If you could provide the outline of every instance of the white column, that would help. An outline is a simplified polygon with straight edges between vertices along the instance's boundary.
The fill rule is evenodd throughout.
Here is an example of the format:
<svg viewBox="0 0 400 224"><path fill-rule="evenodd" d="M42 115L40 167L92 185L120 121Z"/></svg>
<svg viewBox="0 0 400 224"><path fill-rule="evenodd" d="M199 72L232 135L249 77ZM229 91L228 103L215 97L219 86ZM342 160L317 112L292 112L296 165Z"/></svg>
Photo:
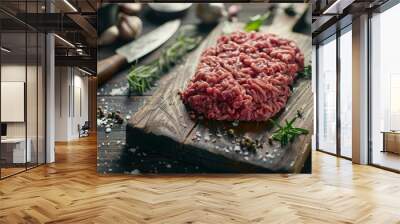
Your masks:
<svg viewBox="0 0 400 224"><path fill-rule="evenodd" d="M314 132L312 136L312 150L316 150L316 129L317 131L316 124L316 104L317 106L316 97L317 90L316 81L316 46L314 45L312 45L312 90L313 94L314 110L314 129L313 127Z"/></svg>
<svg viewBox="0 0 400 224"><path fill-rule="evenodd" d="M55 43L54 34L50 33L46 35L46 97L46 163L50 163L55 162L55 146L54 142L55 124ZM51 1L46 1L46 12L54 12L54 7Z"/></svg>
<svg viewBox="0 0 400 224"><path fill-rule="evenodd" d="M368 15L363 15L353 20L352 29L353 33L352 36L352 53L353 51L352 60L353 64L352 68L353 70L352 91L353 97L352 104L352 159L354 163L363 164L368 164L368 60L367 62L368 54Z"/></svg>
<svg viewBox="0 0 400 224"><path fill-rule="evenodd" d="M47 48L46 57L46 61L47 65L46 70L46 88L47 86L46 93L46 116L47 114L46 121L46 146L47 144L46 153L46 163L51 163L55 161L55 147L54 143L55 123L55 49L54 34L46 34L46 50Z"/></svg>

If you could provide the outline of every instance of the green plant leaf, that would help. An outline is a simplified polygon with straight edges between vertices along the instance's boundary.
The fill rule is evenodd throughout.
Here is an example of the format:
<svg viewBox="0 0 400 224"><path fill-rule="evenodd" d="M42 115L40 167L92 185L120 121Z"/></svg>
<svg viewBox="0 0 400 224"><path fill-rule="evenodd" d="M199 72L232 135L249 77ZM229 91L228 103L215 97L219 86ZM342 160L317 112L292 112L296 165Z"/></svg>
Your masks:
<svg viewBox="0 0 400 224"><path fill-rule="evenodd" d="M310 79L312 75L312 69L311 65L307 65L309 66L304 67L304 70L298 73L298 75L301 79L302 78Z"/></svg>
<svg viewBox="0 0 400 224"><path fill-rule="evenodd" d="M259 30L264 23L269 17L270 16L270 12L266 12L265 14L261 15L259 14L250 18L250 19L246 24L244 30L247 32L255 31L259 31Z"/></svg>
<svg viewBox="0 0 400 224"><path fill-rule="evenodd" d="M159 58L151 63L146 65L137 66L133 66L130 71L128 75L128 83L131 90L143 94L146 90L150 89L154 81L160 77L162 73L167 72L173 65L177 63L190 51L196 48L200 44L202 37L194 35L182 31L176 39L176 41L161 52L161 54Z"/></svg>
<svg viewBox="0 0 400 224"><path fill-rule="evenodd" d="M289 121L287 119L283 122L286 124L282 127L279 123L272 119L270 119L274 126L278 128L278 129L273 132L271 136L272 140L279 141L281 144L281 146L286 146L289 142L293 142L295 138L299 136L299 135L308 134L309 132L307 129L299 128L293 126L293 125L297 118L297 116L296 116Z"/></svg>
<svg viewBox="0 0 400 224"><path fill-rule="evenodd" d="M279 124L279 123L272 119L268 119L273 123L273 125L277 127L282 128Z"/></svg>

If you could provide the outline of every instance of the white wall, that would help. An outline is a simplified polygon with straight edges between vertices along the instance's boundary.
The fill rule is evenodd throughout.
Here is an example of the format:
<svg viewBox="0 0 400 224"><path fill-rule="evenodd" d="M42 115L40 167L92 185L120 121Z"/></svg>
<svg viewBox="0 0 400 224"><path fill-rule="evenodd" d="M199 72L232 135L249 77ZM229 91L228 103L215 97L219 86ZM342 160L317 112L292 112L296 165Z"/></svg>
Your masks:
<svg viewBox="0 0 400 224"><path fill-rule="evenodd" d="M25 82L26 68L24 63L24 65L12 64L3 64L1 67L1 81L16 81ZM25 123L23 122L10 122L12 123L7 123L7 136L10 137L25 137ZM2 110L6 110L6 108L1 108Z"/></svg>
<svg viewBox="0 0 400 224"><path fill-rule="evenodd" d="M68 102L69 98L68 93L69 92L68 88L69 82L68 71L69 71L67 67L56 67L55 70L55 128L55 141L67 141L68 139L69 128L68 119L67 119L69 115L68 108L69 107Z"/></svg>
<svg viewBox="0 0 400 224"><path fill-rule="evenodd" d="M55 135L55 141L69 141L79 138L78 125L83 125L85 121L88 121L88 78L82 75L84 74L77 69L70 67L56 67L56 80L55 84L56 88L55 95L55 124L56 128Z"/></svg>
<svg viewBox="0 0 400 224"><path fill-rule="evenodd" d="M25 66L25 64L11 63L13 64L2 64L1 69L2 82L24 82L26 86L26 107L23 101L22 104L22 108L18 108L24 115L26 109L26 120L19 122L7 122L7 138L25 138L26 135L29 140L32 153L32 161L35 162L37 157L40 163L44 163L45 144L44 139L45 132L44 128L45 124L43 109L44 111L44 99L45 99L43 86L44 86L43 80L44 76L41 66L37 67L31 65ZM13 113L10 107L2 107L1 110L7 113ZM24 90L20 90L20 94L24 94ZM8 96L2 94L2 98Z"/></svg>
<svg viewBox="0 0 400 224"><path fill-rule="evenodd" d="M77 128L78 124L83 125L87 120L88 122L88 78L83 76L82 77L82 73L78 71L80 75L76 75L77 70L75 70L74 81L73 86L74 84L74 96L70 96L74 99L74 108L72 108L73 119L72 120L72 134L75 138L79 137L78 129ZM75 109L75 114L74 112Z"/></svg>
<svg viewBox="0 0 400 224"><path fill-rule="evenodd" d="M7 82L1 81L1 108L5 108L1 110L1 122L25 122L24 114L25 108L24 102L25 103L25 82ZM36 105L33 106L36 108Z"/></svg>
<svg viewBox="0 0 400 224"><path fill-rule="evenodd" d="M26 68L24 63L23 65L17 64L3 64L1 67L1 81L8 82L6 81L11 81L26 82L25 78L26 74ZM25 122L7 122L7 136L10 137L25 137L25 126L26 126ZM28 71L34 68L32 66L28 66ZM1 108L1 110L7 110L7 108ZM29 116L28 118L29 122L31 120Z"/></svg>

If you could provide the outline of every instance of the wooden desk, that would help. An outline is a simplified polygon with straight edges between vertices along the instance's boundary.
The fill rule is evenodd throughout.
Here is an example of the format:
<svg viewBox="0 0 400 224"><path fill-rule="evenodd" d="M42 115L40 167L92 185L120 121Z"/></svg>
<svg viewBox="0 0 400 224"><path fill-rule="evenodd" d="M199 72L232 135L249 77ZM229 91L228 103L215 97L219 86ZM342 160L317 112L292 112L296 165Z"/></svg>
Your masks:
<svg viewBox="0 0 400 224"><path fill-rule="evenodd" d="M0 159L4 159L6 164L7 163L15 163L13 164L20 163L31 162L31 145L32 143L30 138L24 139L26 138L8 138L4 139L1 139L1 146L2 154L1 152L2 158ZM27 147L24 146L27 145ZM28 144L25 143L27 142Z"/></svg>
<svg viewBox="0 0 400 224"><path fill-rule="evenodd" d="M400 131L394 131L396 132L390 131L384 131L380 133L383 133L383 148L382 152L390 152L398 154L400 154Z"/></svg>

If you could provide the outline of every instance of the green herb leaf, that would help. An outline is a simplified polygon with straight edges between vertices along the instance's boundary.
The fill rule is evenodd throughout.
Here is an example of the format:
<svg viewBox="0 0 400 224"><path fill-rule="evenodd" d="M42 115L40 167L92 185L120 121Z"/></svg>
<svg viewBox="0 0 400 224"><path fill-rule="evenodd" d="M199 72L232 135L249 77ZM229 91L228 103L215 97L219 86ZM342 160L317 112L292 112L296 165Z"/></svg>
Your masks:
<svg viewBox="0 0 400 224"><path fill-rule="evenodd" d="M158 59L151 63L147 65L133 66L128 75L128 81L130 89L141 94L150 89L153 83L160 77L162 73L166 72L175 64L179 62L186 54L194 49L200 44L201 40L201 36L194 36L184 32L181 32L174 43L162 51L161 55Z"/></svg>
<svg viewBox="0 0 400 224"><path fill-rule="evenodd" d="M279 123L272 119L269 120L275 125L273 126L277 126L278 128L282 128L279 124Z"/></svg>
<svg viewBox="0 0 400 224"><path fill-rule="evenodd" d="M304 70L298 73L298 76L302 78L311 79L312 73L312 69L311 65L307 65L309 66L304 67Z"/></svg>
<svg viewBox="0 0 400 224"><path fill-rule="evenodd" d="M294 127L293 124L298 117L296 115L295 117L290 120L291 121L285 120L285 125L282 126L277 122L272 119L269 120L278 128L278 129L272 133L271 137L272 139L280 142L282 146L286 145L300 135L307 134L309 133L309 131L305 129Z"/></svg>
<svg viewBox="0 0 400 224"><path fill-rule="evenodd" d="M298 128L292 128L295 130L301 133L302 134L307 134L310 132L306 129Z"/></svg>
<svg viewBox="0 0 400 224"><path fill-rule="evenodd" d="M246 23L244 30L247 32L255 31L259 31L259 30L264 23L270 16L270 12L266 12L265 14L261 15L259 14L250 18L250 21Z"/></svg>
<svg viewBox="0 0 400 224"><path fill-rule="evenodd" d="M292 125L298 117L296 116L288 123L288 127L289 125L291 128Z"/></svg>

